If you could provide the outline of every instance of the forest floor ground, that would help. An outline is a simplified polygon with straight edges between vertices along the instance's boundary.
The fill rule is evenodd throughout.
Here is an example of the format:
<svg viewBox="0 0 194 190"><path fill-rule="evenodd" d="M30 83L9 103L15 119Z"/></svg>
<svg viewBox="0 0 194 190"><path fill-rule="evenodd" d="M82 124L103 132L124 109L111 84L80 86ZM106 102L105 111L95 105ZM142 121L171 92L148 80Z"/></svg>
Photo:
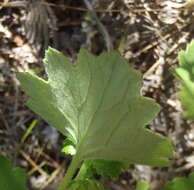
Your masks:
<svg viewBox="0 0 194 190"><path fill-rule="evenodd" d="M0 6L0 154L5 154L13 160L15 165L26 168L29 178L29 186L41 190L51 190L63 175L70 161L70 157L60 152L64 139L59 133L26 107L25 103L28 97L21 91L20 85L14 74L19 71L31 71L41 76L45 76L42 60L44 56L44 51L49 45L61 51L75 62L80 48L85 48L97 55L112 48L118 50L132 67L140 71L143 77L143 85L142 92L144 96L153 97L162 108L156 119L148 127L170 138L175 148L176 156L172 161L170 166L157 168L138 165L132 166L115 180L105 180L106 184L114 190L134 190L137 181L144 179L149 181L153 190L160 190L166 182L176 177L188 175L194 168L194 123L183 118L181 105L178 96L180 85L170 69L178 65L178 53L194 38L194 18L192 9L185 8L185 0L89 0L81 0L77 1L71 0L33 0L19 1L4 0ZM90 6L97 11L89 11Z"/></svg>

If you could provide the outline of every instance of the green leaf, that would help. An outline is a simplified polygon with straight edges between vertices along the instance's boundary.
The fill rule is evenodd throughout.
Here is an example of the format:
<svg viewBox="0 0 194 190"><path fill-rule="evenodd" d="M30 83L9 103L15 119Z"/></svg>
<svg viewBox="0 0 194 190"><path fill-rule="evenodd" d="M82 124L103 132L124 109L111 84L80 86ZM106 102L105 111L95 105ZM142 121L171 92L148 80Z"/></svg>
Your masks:
<svg viewBox="0 0 194 190"><path fill-rule="evenodd" d="M93 179L95 175L96 174L97 174L103 177L108 178L115 178L119 177L120 174L125 167L126 169L128 165L124 165L122 162L106 160L94 159L87 159L89 160L85 160L81 167L79 172L76 178L77 179L83 179L88 178Z"/></svg>
<svg viewBox="0 0 194 190"><path fill-rule="evenodd" d="M188 178L183 177L181 178L177 178L165 185L164 190L193 190L194 188L194 172L190 174Z"/></svg>
<svg viewBox="0 0 194 190"><path fill-rule="evenodd" d="M65 139L64 144L64 146L61 151L69 155L75 155L76 153L75 145L73 144L71 140L67 139Z"/></svg>
<svg viewBox="0 0 194 190"><path fill-rule="evenodd" d="M103 177L110 178L115 178L119 177L120 174L125 167L126 169L126 167L122 162L106 160L93 159L89 159L84 162L85 166L87 169L88 176L92 174L97 174Z"/></svg>
<svg viewBox="0 0 194 190"><path fill-rule="evenodd" d="M17 168L13 168L11 164L11 161L2 156L0 156L0 189L3 190L27 190L26 183L26 175L23 169Z"/></svg>
<svg viewBox="0 0 194 190"><path fill-rule="evenodd" d="M146 181L141 181L137 183L136 190L149 190L149 183Z"/></svg>
<svg viewBox="0 0 194 190"><path fill-rule="evenodd" d="M76 154L81 162L86 159L94 159L113 160L123 162L130 164L136 163L157 166L170 164L168 158L173 156L172 145L168 139L145 128L145 127L157 114L159 110L159 106L151 99L140 96L140 92L142 80L139 73L130 67L122 57L117 52L103 53L97 57L92 55L85 50L81 50L78 56L78 65L71 64L70 60L57 51L50 48L46 53L45 66L48 77L48 82L35 76L27 73L19 73L17 76L20 81L24 90L30 97L27 105L34 111L40 115L48 122L55 127L70 139L76 147Z"/></svg>
<svg viewBox="0 0 194 190"><path fill-rule="evenodd" d="M83 180L77 180L73 181L73 182L68 189L69 190L107 190L103 185L95 180L87 179Z"/></svg>
<svg viewBox="0 0 194 190"><path fill-rule="evenodd" d="M112 178L118 178L123 169L127 167L127 166L122 163L122 162L106 160L96 159L88 159L86 160L85 160L81 167L81 169L79 173L80 174L79 177L82 177L78 179L91 178L93 178L94 175L97 174L103 177ZM65 139L64 144L64 146L61 151L69 155L75 155L76 151L75 149L75 145L69 139Z"/></svg>
<svg viewBox="0 0 194 190"><path fill-rule="evenodd" d="M174 71L176 75L179 79L181 82L183 86L180 91L180 97L182 104L185 109L184 115L189 118L194 119L194 42L191 42L187 47L186 51L181 51L179 54L179 67L175 68Z"/></svg>

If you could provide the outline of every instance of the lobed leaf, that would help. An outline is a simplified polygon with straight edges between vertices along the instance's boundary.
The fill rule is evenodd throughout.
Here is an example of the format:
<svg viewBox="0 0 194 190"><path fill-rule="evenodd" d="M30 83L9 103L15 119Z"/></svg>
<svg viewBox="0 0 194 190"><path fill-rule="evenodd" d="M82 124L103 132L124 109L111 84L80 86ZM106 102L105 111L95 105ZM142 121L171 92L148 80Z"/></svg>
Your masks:
<svg viewBox="0 0 194 190"><path fill-rule="evenodd" d="M74 65L64 56L59 52L50 48L47 52L44 60L48 81L46 81L28 73L19 73L17 76L21 83L24 90L30 97L27 104L30 108L41 116L49 123L55 127L66 136L75 145L76 151L79 156L80 161L88 159L98 159L116 161L131 164L136 163L157 166L169 164L169 158L173 156L172 146L169 140L165 137L153 132L145 127L157 114L159 110L159 106L151 99L140 96L140 92L142 80L140 74L129 66L123 58L117 52L103 53L97 57L92 55L85 50L81 50L78 56L78 64Z"/></svg>

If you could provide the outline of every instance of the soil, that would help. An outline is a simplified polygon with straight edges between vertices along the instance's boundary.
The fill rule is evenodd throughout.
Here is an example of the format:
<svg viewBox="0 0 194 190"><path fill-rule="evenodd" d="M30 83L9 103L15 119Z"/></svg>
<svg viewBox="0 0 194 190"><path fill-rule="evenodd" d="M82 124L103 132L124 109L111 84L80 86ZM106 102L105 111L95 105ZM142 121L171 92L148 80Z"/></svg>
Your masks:
<svg viewBox="0 0 194 190"><path fill-rule="evenodd" d="M141 72L143 77L142 95L154 98L161 107L161 111L157 117L148 127L161 134L169 137L172 141L176 154L169 167L161 167L157 168L146 166L134 165L120 175L119 179L112 180L108 179L103 182L113 190L134 190L137 182L141 180L149 181L153 190L160 190L166 182L176 177L186 176L194 170L194 122L184 119L178 95L180 84L170 70L178 64L178 53L193 39L194 27L194 18L191 6L187 6L184 0L92 0L81 0L77 1L71 0L33 0L19 1L5 0L0 4L0 154L6 155L12 159L15 165L25 168L28 173L29 188L35 188L39 190L52 190L64 174L71 158L60 152L64 139L58 132L25 106L27 97L21 90L19 82L16 78L16 72L29 71L46 78L42 61L45 49L50 46L61 51L67 56L71 57L73 62L76 62L77 54L81 48L85 48L97 56L102 52L114 49L118 50L131 66ZM29 128L31 128L30 133L25 137ZM96 10L90 11L91 7Z"/></svg>

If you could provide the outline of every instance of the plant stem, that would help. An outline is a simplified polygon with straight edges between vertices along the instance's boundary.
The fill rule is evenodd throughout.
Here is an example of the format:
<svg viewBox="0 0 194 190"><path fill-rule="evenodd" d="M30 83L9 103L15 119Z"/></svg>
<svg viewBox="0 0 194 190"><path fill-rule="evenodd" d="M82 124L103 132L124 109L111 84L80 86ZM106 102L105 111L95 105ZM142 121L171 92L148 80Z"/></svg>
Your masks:
<svg viewBox="0 0 194 190"><path fill-rule="evenodd" d="M56 190L67 190L67 187L70 183L74 174L75 174L76 170L79 166L81 162L80 161L80 157L77 153L76 156L75 154L70 165L66 173L65 177L64 177L59 185L58 189Z"/></svg>
<svg viewBox="0 0 194 190"><path fill-rule="evenodd" d="M88 168L85 163L86 162L83 162L78 173L76 177L76 180L81 180L85 178L86 176L87 170L88 172Z"/></svg>

